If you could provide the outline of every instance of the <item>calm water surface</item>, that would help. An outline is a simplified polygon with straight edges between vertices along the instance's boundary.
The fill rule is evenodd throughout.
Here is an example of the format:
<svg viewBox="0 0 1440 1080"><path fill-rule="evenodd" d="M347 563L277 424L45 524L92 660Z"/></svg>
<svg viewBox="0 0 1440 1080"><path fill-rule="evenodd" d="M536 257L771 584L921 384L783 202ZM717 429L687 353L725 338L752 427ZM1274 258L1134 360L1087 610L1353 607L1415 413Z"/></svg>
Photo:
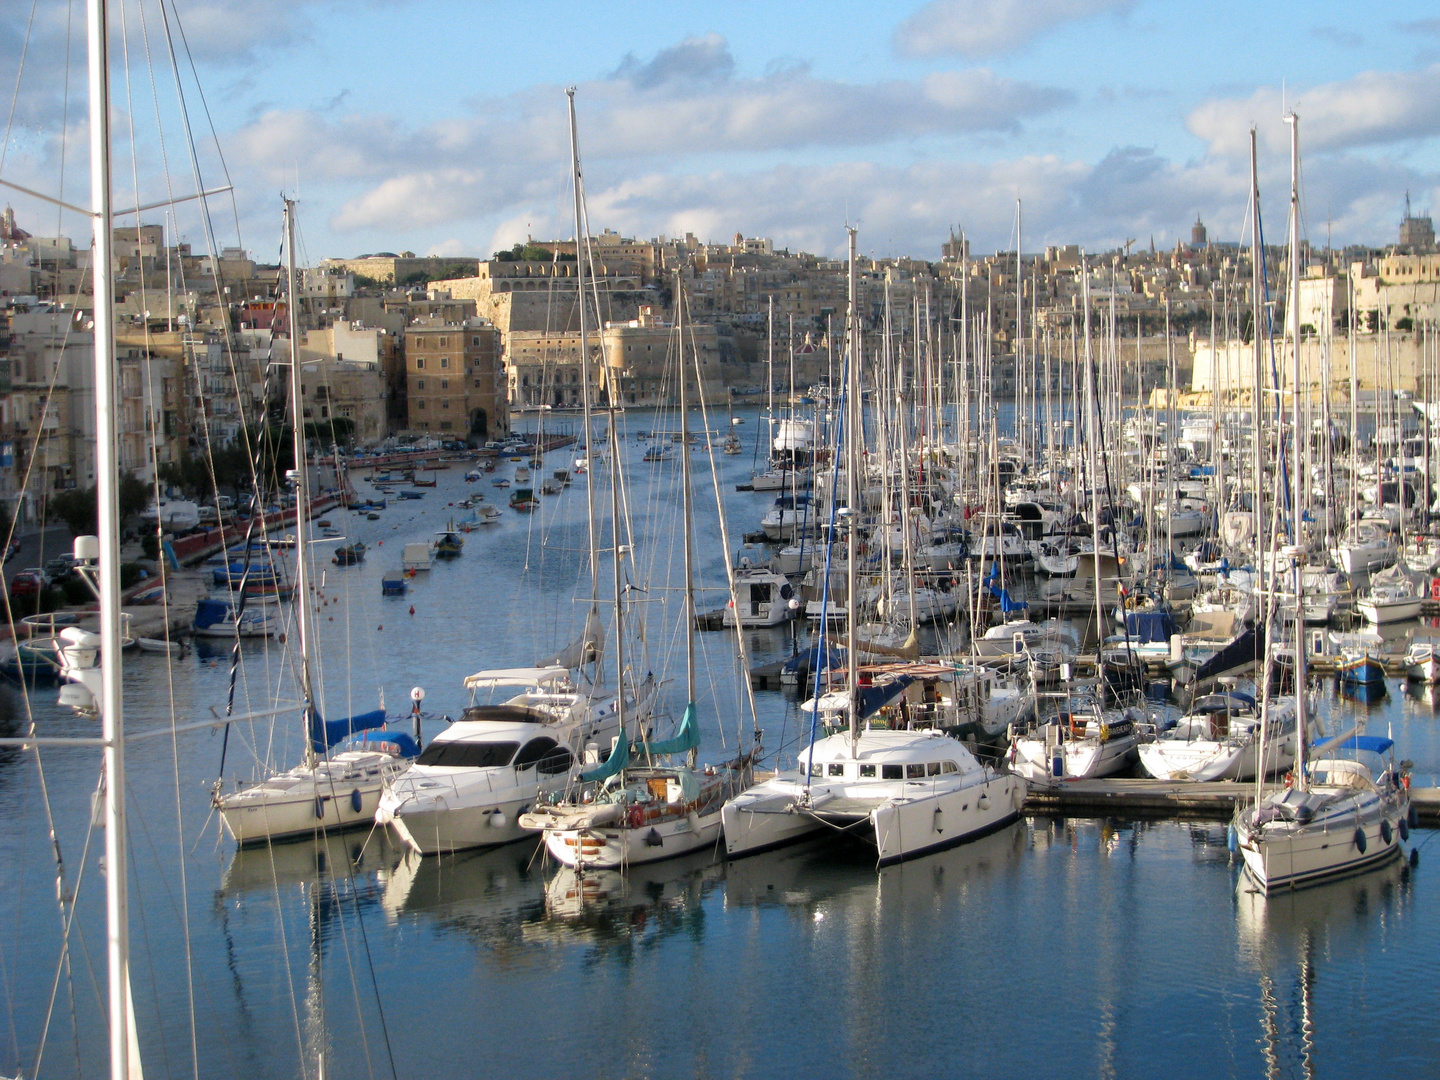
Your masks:
<svg viewBox="0 0 1440 1080"><path fill-rule="evenodd" d="M421 861L366 833L236 853L208 811L222 738L201 732L132 743L129 752L136 1008L148 1076L313 1077L323 1049L330 1077L871 1077L922 1076L1146 1077L1431 1075L1440 1059L1429 968L1440 946L1440 850L1419 830L1420 863L1264 902L1245 890L1226 850L1224 824L1033 818L961 848L877 872L861 852L820 842L725 865L706 855L580 880L541 861L531 844ZM372 545L366 564L325 574L321 611L323 696L329 716L387 705L402 713L410 686L425 686L429 733L465 704L462 677L484 667L530 664L577 633L587 589L583 479L527 519L511 512L399 599L381 599L378 579L398 562L399 547L443 528L466 489L456 469L418 501L394 502L378 522L349 521L350 535ZM100 832L89 825L98 754L48 750L42 778L32 755L0 756L0 993L0 1074L66 1078L104 1074L104 930ZM631 440L634 564L627 576L647 633L630 657L667 680L671 709L683 706L683 625L679 616L677 463L643 466ZM126 660L127 715L133 730L223 707L230 677L227 650L210 648L173 665L150 655ZM1388 698L1367 707L1324 694L1330 724L1362 713L1373 733L1391 730L1423 784L1440 775L1436 702L1392 683ZM705 755L718 760L752 724L739 685L733 636L701 635ZM232 730L226 775L250 776L260 759L293 764L300 743L290 720ZM288 647L248 645L235 711L261 709L291 689ZM706 455L696 453L702 583L722 583L724 565ZM732 492L751 467L749 455L721 460L731 537L755 527L770 497ZM756 696L767 746L792 752L800 725L779 693ZM14 706L49 734L94 732L42 691ZM64 951L51 818L76 914ZM779 658L790 648L783 631L748 633L752 663ZM632 429L667 423L647 414L630 414ZM544 475L574 455L551 453Z"/></svg>

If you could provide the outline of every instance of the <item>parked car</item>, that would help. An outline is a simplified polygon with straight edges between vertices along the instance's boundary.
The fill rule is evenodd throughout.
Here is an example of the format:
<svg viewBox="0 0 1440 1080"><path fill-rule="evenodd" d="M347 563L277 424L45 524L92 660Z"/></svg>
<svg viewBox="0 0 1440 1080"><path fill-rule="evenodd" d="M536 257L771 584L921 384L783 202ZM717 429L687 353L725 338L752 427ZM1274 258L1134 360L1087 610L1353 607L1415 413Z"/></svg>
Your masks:
<svg viewBox="0 0 1440 1080"><path fill-rule="evenodd" d="M38 595L48 584L44 570L40 568L30 568L17 573L12 580L10 586L10 593L12 597L26 597Z"/></svg>
<svg viewBox="0 0 1440 1080"><path fill-rule="evenodd" d="M4 558L4 562L8 563L12 559L18 554L21 545L19 540L12 540L7 546Z"/></svg>
<svg viewBox="0 0 1440 1080"><path fill-rule="evenodd" d="M45 564L44 571L49 583L53 584L65 581L72 574L77 563L72 555L61 555L51 559Z"/></svg>

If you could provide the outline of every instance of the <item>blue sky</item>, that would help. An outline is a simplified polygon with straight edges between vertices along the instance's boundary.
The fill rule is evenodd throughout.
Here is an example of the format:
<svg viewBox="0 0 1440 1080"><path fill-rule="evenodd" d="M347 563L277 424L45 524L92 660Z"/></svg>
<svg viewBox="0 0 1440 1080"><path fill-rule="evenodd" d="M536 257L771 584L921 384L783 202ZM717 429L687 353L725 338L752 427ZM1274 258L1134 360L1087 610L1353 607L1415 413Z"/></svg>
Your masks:
<svg viewBox="0 0 1440 1080"><path fill-rule="evenodd" d="M1281 238L1289 174L1283 104L1300 112L1306 233L1313 242L1392 242L1408 188L1416 211L1440 210L1440 19L1432 3L1172 3L1159 0L935 0L884 5L837 2L593 2L173 0L191 55L180 63L203 185L221 183L220 153L236 194L211 206L216 240L275 258L280 191L299 194L306 261L383 250L482 255L520 239L571 235L564 86L576 85L591 225L633 235L770 236L779 246L840 253L846 220L857 223L864 251L934 258L950 226L963 226L980 252L1014 246L1015 199L1024 200L1024 248L1070 242L1100 251L1130 239L1172 245L1199 213L1215 238L1239 238L1246 209L1248 126L1259 126L1267 236ZM63 172L67 198L85 202L83 30L72 27L70 111L65 112L66 6L38 2L28 45L20 18L0 24L0 72L25 59L0 177L53 191ZM162 61L153 79L139 58L164 53L158 0L128 0L124 33L116 31L118 132L117 186L138 186L144 202L195 189L169 70ZM84 222L8 195L30 232L81 234ZM190 206L177 211L173 229L200 249L205 235ZM193 57L204 105L187 73Z"/></svg>

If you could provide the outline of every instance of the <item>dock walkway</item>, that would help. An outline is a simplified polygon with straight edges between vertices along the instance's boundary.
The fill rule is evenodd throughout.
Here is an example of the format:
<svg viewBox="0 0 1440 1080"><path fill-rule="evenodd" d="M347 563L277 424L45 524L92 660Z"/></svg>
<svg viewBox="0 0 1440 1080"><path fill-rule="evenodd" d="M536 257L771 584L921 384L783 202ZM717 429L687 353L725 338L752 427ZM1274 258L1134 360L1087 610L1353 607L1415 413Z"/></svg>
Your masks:
<svg viewBox="0 0 1440 1080"><path fill-rule="evenodd" d="M1063 816L1093 816L1099 814L1125 817L1188 818L1226 821L1233 813L1237 801L1251 797L1256 789L1251 781L1180 782L1149 779L1111 778L1107 779L1062 781L1047 785L1030 784L1024 810L1029 813ZM1440 826L1440 788L1412 788L1411 799L1421 825Z"/></svg>

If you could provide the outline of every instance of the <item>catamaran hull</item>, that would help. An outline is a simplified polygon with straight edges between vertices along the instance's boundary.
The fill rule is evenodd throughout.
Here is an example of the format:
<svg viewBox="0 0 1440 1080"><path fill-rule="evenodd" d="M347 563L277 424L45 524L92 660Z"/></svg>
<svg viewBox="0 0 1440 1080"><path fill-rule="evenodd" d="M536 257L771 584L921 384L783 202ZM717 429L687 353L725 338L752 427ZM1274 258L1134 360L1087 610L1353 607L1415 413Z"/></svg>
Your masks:
<svg viewBox="0 0 1440 1080"><path fill-rule="evenodd" d="M885 804L871 811L870 816L881 867L964 843L1004 827L1017 818L1025 797L1025 783L1018 777L1006 773L980 788L971 787Z"/></svg>
<svg viewBox="0 0 1440 1080"><path fill-rule="evenodd" d="M795 811L792 798L783 797L778 801L774 798L748 799L742 796L724 806L721 812L727 857L736 858L757 854L796 842L820 830L824 824L812 815Z"/></svg>

